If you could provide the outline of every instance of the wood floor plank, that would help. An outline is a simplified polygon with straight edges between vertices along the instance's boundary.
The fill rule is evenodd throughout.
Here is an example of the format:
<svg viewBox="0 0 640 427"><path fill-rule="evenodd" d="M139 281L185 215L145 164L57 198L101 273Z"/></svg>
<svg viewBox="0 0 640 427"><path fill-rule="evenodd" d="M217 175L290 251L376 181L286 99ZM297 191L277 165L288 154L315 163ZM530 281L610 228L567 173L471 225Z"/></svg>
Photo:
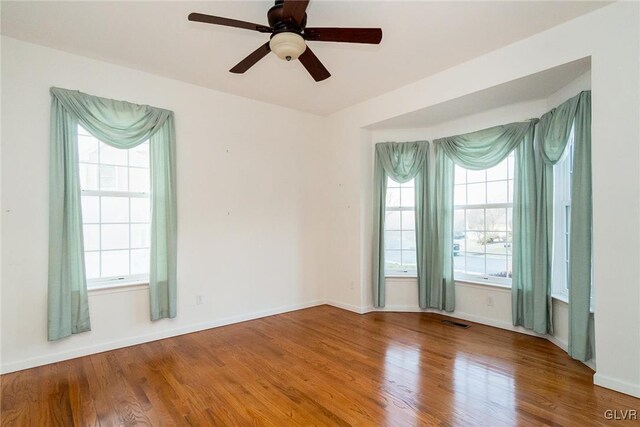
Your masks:
<svg viewBox="0 0 640 427"><path fill-rule="evenodd" d="M105 426L135 425L170 426L252 425L261 426L317 425L344 426L406 426L410 425L471 426L602 426L612 424L604 416L606 410L640 410L640 400L592 385L592 371L546 340L472 323L468 330L442 324L445 316L429 313L399 313L379 312L360 315L328 306L320 306L102 353L1 376L0 426L42 426L46 425ZM634 425L639 422L618 420L616 426Z"/></svg>

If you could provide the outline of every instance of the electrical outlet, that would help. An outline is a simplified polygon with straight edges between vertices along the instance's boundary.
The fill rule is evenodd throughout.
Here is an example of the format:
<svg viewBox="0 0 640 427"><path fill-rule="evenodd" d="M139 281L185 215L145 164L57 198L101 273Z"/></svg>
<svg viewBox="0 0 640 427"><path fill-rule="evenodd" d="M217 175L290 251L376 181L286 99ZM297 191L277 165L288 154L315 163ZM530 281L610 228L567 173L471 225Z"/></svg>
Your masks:
<svg viewBox="0 0 640 427"><path fill-rule="evenodd" d="M196 305L201 305L203 303L203 299L202 295L197 295L196 298Z"/></svg>
<svg viewBox="0 0 640 427"><path fill-rule="evenodd" d="M350 281L350 290L354 290L354 282L352 281Z"/></svg>
<svg viewBox="0 0 640 427"><path fill-rule="evenodd" d="M493 298L491 296L487 296L487 306L492 307L494 306Z"/></svg>

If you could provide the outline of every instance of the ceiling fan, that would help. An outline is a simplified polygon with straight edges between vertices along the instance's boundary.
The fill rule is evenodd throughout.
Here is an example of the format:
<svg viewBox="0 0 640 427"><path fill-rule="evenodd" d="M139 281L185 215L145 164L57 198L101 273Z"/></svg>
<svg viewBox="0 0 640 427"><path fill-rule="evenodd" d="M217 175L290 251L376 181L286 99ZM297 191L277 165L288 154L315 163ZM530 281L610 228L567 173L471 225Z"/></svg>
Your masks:
<svg viewBox="0 0 640 427"><path fill-rule="evenodd" d="M379 44L382 38L382 30L378 28L362 28L306 27L307 18L306 9L310 0L277 0L267 13L269 26L227 18L197 13L190 13L187 20L192 21L226 26L247 29L265 33L271 33L270 40L250 54L229 71L240 74L245 72L272 50L279 58L289 61L298 59L316 81L321 81L331 76L329 72L306 44L305 41L341 42L352 43Z"/></svg>

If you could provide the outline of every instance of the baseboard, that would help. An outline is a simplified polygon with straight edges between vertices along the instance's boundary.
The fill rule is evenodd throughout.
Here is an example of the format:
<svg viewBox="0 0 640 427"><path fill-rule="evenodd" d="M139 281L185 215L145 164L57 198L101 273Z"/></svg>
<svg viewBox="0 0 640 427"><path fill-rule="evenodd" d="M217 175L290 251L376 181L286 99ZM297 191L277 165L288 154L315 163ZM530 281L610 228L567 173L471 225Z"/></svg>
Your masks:
<svg viewBox="0 0 640 427"><path fill-rule="evenodd" d="M565 342L560 340L556 337L552 335L548 335L546 338L552 343L566 352L568 352L568 343Z"/></svg>
<svg viewBox="0 0 640 427"><path fill-rule="evenodd" d="M617 391L626 394L636 397L640 398L640 385L630 383L616 379L597 373L594 376L594 384L599 386Z"/></svg>
<svg viewBox="0 0 640 427"><path fill-rule="evenodd" d="M130 346L154 341L214 328L250 320L256 319L326 304L324 300L316 300L311 302L296 304L234 316L224 318L211 321L167 330L159 332L122 339L62 352L27 359L15 362L3 364L0 373L4 374L62 361Z"/></svg>
<svg viewBox="0 0 640 427"><path fill-rule="evenodd" d="M349 311L359 314L363 314L367 312L367 311L358 306L344 303L329 299L324 301L324 304L332 306Z"/></svg>

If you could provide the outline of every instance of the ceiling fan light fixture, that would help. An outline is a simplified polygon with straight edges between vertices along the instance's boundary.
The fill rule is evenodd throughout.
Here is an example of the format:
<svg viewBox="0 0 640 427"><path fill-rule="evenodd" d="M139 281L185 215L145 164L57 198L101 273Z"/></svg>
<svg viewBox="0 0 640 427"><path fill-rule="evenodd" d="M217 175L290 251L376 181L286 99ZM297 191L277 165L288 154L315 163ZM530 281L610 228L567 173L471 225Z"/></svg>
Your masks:
<svg viewBox="0 0 640 427"><path fill-rule="evenodd" d="M293 32L283 32L273 35L269 43L270 50L276 54L281 59L289 61L297 59L306 49L306 44L302 36Z"/></svg>

